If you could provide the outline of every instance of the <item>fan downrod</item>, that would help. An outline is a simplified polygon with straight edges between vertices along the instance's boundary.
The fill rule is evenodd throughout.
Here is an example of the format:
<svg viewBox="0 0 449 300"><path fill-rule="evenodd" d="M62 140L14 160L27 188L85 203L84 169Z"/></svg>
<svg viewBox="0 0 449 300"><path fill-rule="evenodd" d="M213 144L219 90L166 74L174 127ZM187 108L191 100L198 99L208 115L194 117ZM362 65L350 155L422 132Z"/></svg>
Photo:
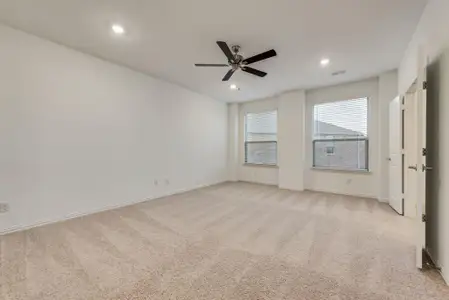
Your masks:
<svg viewBox="0 0 449 300"><path fill-rule="evenodd" d="M233 69L237 69L237 67L243 60L244 59L242 55L239 54L240 50L241 50L241 46L239 45L233 45L232 44L231 49L234 54L234 64L231 63L231 66L236 67ZM233 66L234 65L236 66Z"/></svg>
<svg viewBox="0 0 449 300"><path fill-rule="evenodd" d="M237 45L232 45L231 47L232 51L236 54L238 54L241 48L241 46Z"/></svg>

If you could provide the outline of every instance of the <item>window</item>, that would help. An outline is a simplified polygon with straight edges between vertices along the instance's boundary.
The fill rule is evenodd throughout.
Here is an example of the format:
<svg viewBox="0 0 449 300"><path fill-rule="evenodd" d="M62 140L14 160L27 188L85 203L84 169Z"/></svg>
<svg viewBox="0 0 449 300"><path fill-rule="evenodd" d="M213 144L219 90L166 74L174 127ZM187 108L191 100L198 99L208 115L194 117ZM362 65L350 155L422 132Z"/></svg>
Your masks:
<svg viewBox="0 0 449 300"><path fill-rule="evenodd" d="M245 163L251 164L270 165L277 165L277 111L269 111L271 112L253 113L248 113L245 117Z"/></svg>
<svg viewBox="0 0 449 300"><path fill-rule="evenodd" d="M368 98L355 99L314 105L313 120L313 167L322 168L344 170L368 170L368 144L367 126L368 112Z"/></svg>

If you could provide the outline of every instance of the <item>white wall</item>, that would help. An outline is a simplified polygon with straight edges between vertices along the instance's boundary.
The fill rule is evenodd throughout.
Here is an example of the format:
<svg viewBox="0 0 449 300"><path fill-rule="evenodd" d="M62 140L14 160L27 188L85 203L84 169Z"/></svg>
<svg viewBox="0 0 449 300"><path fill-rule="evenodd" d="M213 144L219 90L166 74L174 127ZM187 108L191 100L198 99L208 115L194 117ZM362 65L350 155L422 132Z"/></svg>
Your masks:
<svg viewBox="0 0 449 300"><path fill-rule="evenodd" d="M278 124L278 148L279 180L278 184L280 188L294 190L304 190L304 156L305 150L304 139L302 134L305 129L305 101L306 99L304 91L297 91L284 94L279 97Z"/></svg>
<svg viewBox="0 0 449 300"><path fill-rule="evenodd" d="M253 182L271 185L278 185L279 181L278 176L278 167L273 167L250 165L244 165L244 119L247 112L260 112L278 110L279 108L279 103L277 98L271 98L252 102L243 103L239 105L239 113L238 136L239 152L237 161L238 179L242 181ZM279 124L278 126L278 132L279 130ZM279 123L279 116L278 121Z"/></svg>
<svg viewBox="0 0 449 300"><path fill-rule="evenodd" d="M378 122L379 106L378 91L379 87L378 82L378 78L368 80L312 90L306 93L306 125L305 136L306 152L305 185L306 189L336 193L376 198L378 197L379 184L378 149ZM368 127L369 149L369 173L363 172L342 172L312 169L312 161L313 155L312 148L313 114L313 106L320 103L360 98L368 96Z"/></svg>
<svg viewBox="0 0 449 300"><path fill-rule="evenodd" d="M397 71L391 71L374 78L358 82L307 91L296 91L282 94L272 98L239 104L239 139L238 176L239 180L276 185L282 188L296 190L306 189L375 198L384 201L388 201L388 133L389 103L397 94ZM312 169L312 113L314 104L326 102L358 98L361 97L369 97L369 107L370 173L341 172L317 170ZM278 109L278 168L244 165L244 115L249 112L258 112Z"/></svg>
<svg viewBox="0 0 449 300"><path fill-rule="evenodd" d="M421 47L424 55L428 56L430 64L449 46L449 1L445 0L430 0L422 16L411 41L405 53L399 68L399 91L403 96L417 77L418 72L417 65L419 48ZM445 123L449 120L449 93L447 89L449 85L448 81L449 65L446 58L444 65L446 69L442 70L443 74L440 95L440 121L438 137L439 137L439 157L440 165L438 166L442 171L439 175L439 190L435 192L439 198L429 200L437 202L438 210L438 229L436 233L437 237L433 240L439 241L437 247L431 250L435 253L431 253L436 264L440 266L447 283L449 283L449 201L449 191L447 183L449 180L449 173L445 171L449 169L449 161L446 156L449 150L449 125Z"/></svg>
<svg viewBox="0 0 449 300"><path fill-rule="evenodd" d="M429 155L427 164L434 168L428 174L428 179L426 187L431 190L427 191L426 198L426 213L430 220L426 223L427 229L427 247L437 266L441 267L443 276L449 285L449 184L449 145L449 49L433 65L433 70L431 69L431 77L429 81L428 102L432 101L428 106L428 115L432 118L428 123L431 132L438 133L435 135L428 135L427 146L429 149Z"/></svg>
<svg viewBox="0 0 449 300"><path fill-rule="evenodd" d="M226 180L227 146L227 105L179 87L69 49L0 25L0 202L10 203L10 213L0 215L0 232L17 229L144 200Z"/></svg>
<svg viewBox="0 0 449 300"><path fill-rule="evenodd" d="M272 185L277 185L281 188L293 190L304 190L304 184L303 174L304 164L304 152L303 135L301 134L304 130L305 96L304 91L295 91L271 98L257 101L244 103L239 105L239 132L238 179L243 181L254 182ZM249 165L244 165L244 118L246 113L251 112L258 112L271 111L276 109L278 113L278 167Z"/></svg>
<svg viewBox="0 0 449 300"><path fill-rule="evenodd" d="M237 103L228 104L228 181L238 181L238 173L239 151L239 107Z"/></svg>
<svg viewBox="0 0 449 300"><path fill-rule="evenodd" d="M378 156L379 172L380 176L378 178L379 182L378 199L383 202L389 202L389 161L388 159L390 155L389 152L389 109L391 101L398 96L398 72L395 70L390 72L384 73L379 76L379 92L378 97L379 101L378 114Z"/></svg>
<svg viewBox="0 0 449 300"><path fill-rule="evenodd" d="M419 47L422 47L424 53L428 56L430 61L434 60L441 53L444 48L449 46L449 20L448 16L449 12L449 1L445 0L429 0L417 27L412 39L409 44L399 67L399 92L404 95L417 77L417 60Z"/></svg>

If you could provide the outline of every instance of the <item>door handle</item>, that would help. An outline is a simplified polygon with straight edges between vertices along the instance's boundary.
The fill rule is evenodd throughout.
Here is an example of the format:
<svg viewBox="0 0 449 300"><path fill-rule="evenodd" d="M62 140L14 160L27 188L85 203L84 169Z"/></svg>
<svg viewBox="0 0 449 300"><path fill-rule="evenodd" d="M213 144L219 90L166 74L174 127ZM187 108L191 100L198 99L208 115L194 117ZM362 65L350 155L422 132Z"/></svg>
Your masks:
<svg viewBox="0 0 449 300"><path fill-rule="evenodd" d="M432 169L434 168L424 165L422 165L422 170L423 172L428 171L434 170Z"/></svg>
<svg viewBox="0 0 449 300"><path fill-rule="evenodd" d="M416 165L412 165L414 166L408 166L408 169L411 169L417 171L417 169L418 169Z"/></svg>

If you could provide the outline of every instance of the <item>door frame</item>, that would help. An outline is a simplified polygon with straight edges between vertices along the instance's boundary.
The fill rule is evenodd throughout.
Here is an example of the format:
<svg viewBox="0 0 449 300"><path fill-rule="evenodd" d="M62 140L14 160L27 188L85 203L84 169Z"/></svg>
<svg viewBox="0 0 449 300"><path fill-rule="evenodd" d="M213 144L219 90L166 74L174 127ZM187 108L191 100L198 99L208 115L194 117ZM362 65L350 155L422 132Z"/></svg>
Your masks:
<svg viewBox="0 0 449 300"><path fill-rule="evenodd" d="M416 102L418 101L417 97L417 78L407 91L404 97L403 128L403 150L404 158L403 156L404 168L403 186L404 200L404 216L415 218L417 217L417 206L416 183L416 176L410 177L412 171L417 172L418 164L418 157L416 157L416 137L418 133L417 120ZM410 143L409 137L412 136L414 137L413 143ZM415 187L414 191L410 192L409 187ZM410 124L416 125L409 128ZM415 199L410 199L411 195ZM409 160L412 156L413 161ZM412 131L408 130L412 128ZM412 168L416 166L416 169Z"/></svg>
<svg viewBox="0 0 449 300"><path fill-rule="evenodd" d="M416 267L422 270L424 258L426 251L426 181L427 163L426 159L427 151L426 137L427 131L427 75L428 57L424 51L424 47L420 47L418 52L417 63L418 70L417 71L418 76L417 81L417 99L416 103L417 125L417 144L416 151L418 168L417 169L417 178L416 182L417 190L417 195L416 242Z"/></svg>
<svg viewBox="0 0 449 300"><path fill-rule="evenodd" d="M390 126L389 131L389 174L390 178L389 199L389 204L392 209L397 213L402 216L404 216L405 207L404 204L404 174L405 170L404 159L404 97L398 96L390 101L389 106L389 122ZM398 105L397 110L398 125L395 129L400 132L397 132L398 140L395 146L397 147L397 157L393 157L392 152L391 138L392 132L392 105L396 103ZM392 172L392 164L396 161L397 164L400 171L399 182L397 182L400 187L400 194L395 196L392 192L392 186L396 186L392 183L398 180L398 176L391 176ZM399 207L393 203L399 201ZM392 199L398 195L399 199Z"/></svg>

